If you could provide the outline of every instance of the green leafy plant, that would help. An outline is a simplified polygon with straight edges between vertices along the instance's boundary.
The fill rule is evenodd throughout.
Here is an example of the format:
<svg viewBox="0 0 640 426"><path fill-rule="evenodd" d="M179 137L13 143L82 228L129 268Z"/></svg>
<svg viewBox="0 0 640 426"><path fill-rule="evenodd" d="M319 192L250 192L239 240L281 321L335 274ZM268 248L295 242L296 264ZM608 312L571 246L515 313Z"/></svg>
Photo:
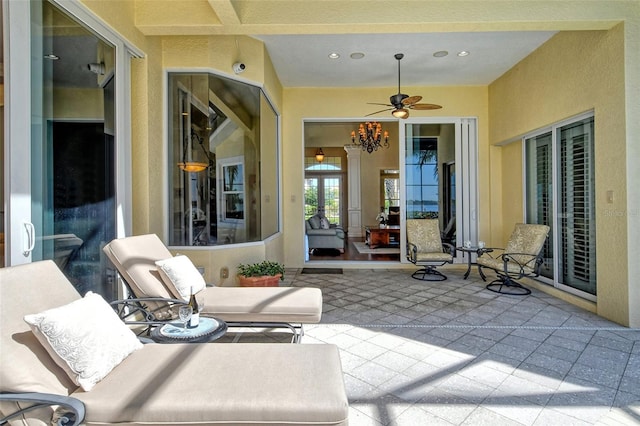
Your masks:
<svg viewBox="0 0 640 426"><path fill-rule="evenodd" d="M269 261L265 260L265 261L259 263L249 264L238 264L238 275L242 275L246 277L271 276L274 276L278 274L281 274L280 280L284 280L284 271L285 273L284 265L274 261Z"/></svg>

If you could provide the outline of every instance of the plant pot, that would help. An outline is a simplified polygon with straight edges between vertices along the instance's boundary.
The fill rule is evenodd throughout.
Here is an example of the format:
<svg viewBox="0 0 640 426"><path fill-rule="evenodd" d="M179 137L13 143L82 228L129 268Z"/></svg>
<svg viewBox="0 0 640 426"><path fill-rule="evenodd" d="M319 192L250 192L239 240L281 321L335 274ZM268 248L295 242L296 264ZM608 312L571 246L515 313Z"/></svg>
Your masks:
<svg viewBox="0 0 640 426"><path fill-rule="evenodd" d="M278 287L282 274L276 274L278 275L269 276L246 277L242 275L238 275L239 283L240 287Z"/></svg>

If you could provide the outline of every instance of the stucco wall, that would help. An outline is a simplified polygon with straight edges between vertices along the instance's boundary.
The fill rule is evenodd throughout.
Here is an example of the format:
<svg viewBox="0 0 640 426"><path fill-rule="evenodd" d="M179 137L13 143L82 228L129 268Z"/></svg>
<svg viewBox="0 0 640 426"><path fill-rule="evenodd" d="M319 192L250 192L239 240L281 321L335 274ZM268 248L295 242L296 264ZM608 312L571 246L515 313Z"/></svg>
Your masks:
<svg viewBox="0 0 640 426"><path fill-rule="evenodd" d="M134 59L132 69L132 150L133 234L156 233L166 242L167 213L168 207L166 188L167 177L166 84L166 70L207 71L232 76L231 66L236 60L236 37L220 36L148 37L146 59ZM181 248L180 251L187 255L199 266L204 266L206 281L222 285L235 285L235 269L239 263L247 263L267 258L277 261L283 261L282 234L278 234L265 243L255 243L209 248ZM265 87L275 107L279 111L282 97L280 84L270 61L266 56L262 43L251 39L240 37L243 41L243 51L251 60L242 76L243 80ZM230 278L225 280L219 278L219 271L226 266L230 272ZM266 256L265 246L269 246L269 256Z"/></svg>
<svg viewBox="0 0 640 426"><path fill-rule="evenodd" d="M623 324L629 324L627 267L626 218L611 212L626 211L626 149L624 63L621 59L624 55L624 30L621 24L609 31L561 32L489 86L490 144L503 143L526 133L589 110L595 110L595 172L597 264L597 314ZM502 215L504 219L503 237L515 221L522 220L522 163L520 143L502 147L501 176L503 187L492 189L503 194ZM606 191L614 191L614 203L607 203Z"/></svg>

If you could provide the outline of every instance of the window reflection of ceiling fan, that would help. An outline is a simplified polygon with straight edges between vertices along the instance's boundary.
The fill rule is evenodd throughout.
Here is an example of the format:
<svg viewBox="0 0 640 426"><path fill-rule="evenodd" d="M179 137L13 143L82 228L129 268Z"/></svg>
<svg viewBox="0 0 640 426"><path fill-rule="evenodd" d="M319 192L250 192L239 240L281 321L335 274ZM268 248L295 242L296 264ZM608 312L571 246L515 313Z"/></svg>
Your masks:
<svg viewBox="0 0 640 426"><path fill-rule="evenodd" d="M371 105L383 105L392 108L388 108L366 115L369 116L383 112L392 110L392 115L397 118L405 119L409 117L409 109L422 110L433 110L443 108L440 105L423 103L419 103L423 96L411 96L401 93L400 88L400 62L404 55L405 54L400 53L393 55L398 62L398 93L390 97L390 104L374 103L367 103Z"/></svg>

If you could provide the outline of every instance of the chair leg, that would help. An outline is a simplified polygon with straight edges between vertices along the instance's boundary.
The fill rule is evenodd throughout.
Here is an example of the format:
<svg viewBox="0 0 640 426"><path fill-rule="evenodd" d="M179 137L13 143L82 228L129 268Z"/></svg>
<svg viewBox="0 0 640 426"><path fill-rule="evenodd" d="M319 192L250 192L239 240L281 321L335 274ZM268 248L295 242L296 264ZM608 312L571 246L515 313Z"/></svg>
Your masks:
<svg viewBox="0 0 640 426"><path fill-rule="evenodd" d="M438 271L432 266L426 266L421 269L416 271L412 274L412 278L419 280L428 281L442 281L447 279L447 277Z"/></svg>
<svg viewBox="0 0 640 426"><path fill-rule="evenodd" d="M498 275L498 278L486 285L486 289L497 293L511 295L523 296L531 294L531 290L523 286L509 277L504 275Z"/></svg>

